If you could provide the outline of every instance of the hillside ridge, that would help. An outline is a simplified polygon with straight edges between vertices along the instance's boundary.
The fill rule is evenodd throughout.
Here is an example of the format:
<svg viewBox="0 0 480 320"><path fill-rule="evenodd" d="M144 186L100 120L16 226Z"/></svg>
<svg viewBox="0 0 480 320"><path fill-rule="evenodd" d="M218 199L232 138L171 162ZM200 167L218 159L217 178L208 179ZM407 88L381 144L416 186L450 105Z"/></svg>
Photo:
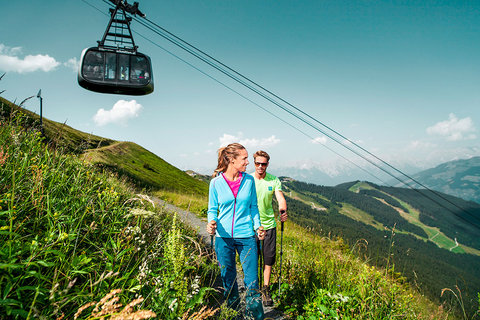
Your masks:
<svg viewBox="0 0 480 320"><path fill-rule="evenodd" d="M435 167L417 173L412 176L414 179L429 188L440 192L478 203L480 203L480 156L478 156L465 159L455 160L439 164ZM412 187L419 188L419 185L412 181L407 181ZM400 185L394 183L395 187Z"/></svg>

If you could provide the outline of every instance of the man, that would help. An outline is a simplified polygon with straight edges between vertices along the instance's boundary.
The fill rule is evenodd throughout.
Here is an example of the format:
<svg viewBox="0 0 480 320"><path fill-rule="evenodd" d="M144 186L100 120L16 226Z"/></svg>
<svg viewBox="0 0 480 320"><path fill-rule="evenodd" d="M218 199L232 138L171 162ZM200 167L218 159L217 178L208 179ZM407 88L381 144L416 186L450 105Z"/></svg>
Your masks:
<svg viewBox="0 0 480 320"><path fill-rule="evenodd" d="M255 172L251 174L254 177L261 223L265 230L265 237L262 254L264 263L264 285L262 289L262 298L264 306L273 306L273 301L270 294L269 287L270 279L272 268L275 262L276 254L276 223L274 211L272 205L272 201L274 193L277 200L280 213L280 219L283 223L288 217L286 211L287 208L285 199L282 192L280 179L266 172L269 163L270 157L266 152L259 150L254 155Z"/></svg>

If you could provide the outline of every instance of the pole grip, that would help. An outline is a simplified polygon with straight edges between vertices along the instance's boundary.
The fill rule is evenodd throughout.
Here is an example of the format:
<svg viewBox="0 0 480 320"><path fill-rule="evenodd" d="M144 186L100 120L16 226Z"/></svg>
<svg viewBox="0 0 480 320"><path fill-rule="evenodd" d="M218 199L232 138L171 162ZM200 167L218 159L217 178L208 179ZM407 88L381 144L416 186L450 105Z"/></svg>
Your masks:
<svg viewBox="0 0 480 320"><path fill-rule="evenodd" d="M284 221L281 221L281 230L283 233L284 229ZM280 215L284 214L285 212L285 210L280 210Z"/></svg>
<svg viewBox="0 0 480 320"><path fill-rule="evenodd" d="M281 232L285 231L284 230L284 223L282 220L281 225Z"/></svg>

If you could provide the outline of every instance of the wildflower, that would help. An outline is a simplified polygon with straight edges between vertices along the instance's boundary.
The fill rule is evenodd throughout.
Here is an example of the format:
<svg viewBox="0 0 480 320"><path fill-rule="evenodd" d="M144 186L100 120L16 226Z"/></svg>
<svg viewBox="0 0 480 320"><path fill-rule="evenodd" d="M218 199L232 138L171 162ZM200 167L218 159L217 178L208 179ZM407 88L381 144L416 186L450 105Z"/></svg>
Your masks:
<svg viewBox="0 0 480 320"><path fill-rule="evenodd" d="M0 165L3 165L6 161L7 160L9 155L4 151L3 147L0 146Z"/></svg>
<svg viewBox="0 0 480 320"><path fill-rule="evenodd" d="M177 302L177 298L175 298L171 303L169 306L169 309L172 311L174 311L174 308Z"/></svg>
<svg viewBox="0 0 480 320"><path fill-rule="evenodd" d="M156 215L156 213L151 211L141 209L137 208L134 208L130 210L130 215L137 216L146 217L150 217Z"/></svg>

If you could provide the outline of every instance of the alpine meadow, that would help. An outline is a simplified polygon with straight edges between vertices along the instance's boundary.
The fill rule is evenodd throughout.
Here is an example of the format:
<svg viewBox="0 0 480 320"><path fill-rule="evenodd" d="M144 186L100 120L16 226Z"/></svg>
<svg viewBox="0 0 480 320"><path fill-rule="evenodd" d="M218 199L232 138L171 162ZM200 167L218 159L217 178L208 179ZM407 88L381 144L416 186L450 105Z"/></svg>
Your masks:
<svg viewBox="0 0 480 320"><path fill-rule="evenodd" d="M84 133L62 124L44 118L44 135L40 130L38 116L1 98L0 155L0 238L0 317L8 319L149 319L236 319L242 311L230 310L223 304L218 286L219 270L208 244L202 242L196 230L181 222L175 214L156 204L158 197L205 218L208 179L183 172L136 144L116 141ZM322 187L282 177L291 219L285 227L282 286L278 291L278 272L274 270L272 282L276 310L286 319L473 319L478 317L480 248L476 231L451 216L435 219L437 208L411 193L408 189L383 187L367 182L354 182L334 187ZM469 209L478 216L480 205L468 201ZM463 230L464 238L457 237L458 230L452 224ZM460 199L451 197L452 201L465 205ZM455 237L462 243L455 247Z"/></svg>

